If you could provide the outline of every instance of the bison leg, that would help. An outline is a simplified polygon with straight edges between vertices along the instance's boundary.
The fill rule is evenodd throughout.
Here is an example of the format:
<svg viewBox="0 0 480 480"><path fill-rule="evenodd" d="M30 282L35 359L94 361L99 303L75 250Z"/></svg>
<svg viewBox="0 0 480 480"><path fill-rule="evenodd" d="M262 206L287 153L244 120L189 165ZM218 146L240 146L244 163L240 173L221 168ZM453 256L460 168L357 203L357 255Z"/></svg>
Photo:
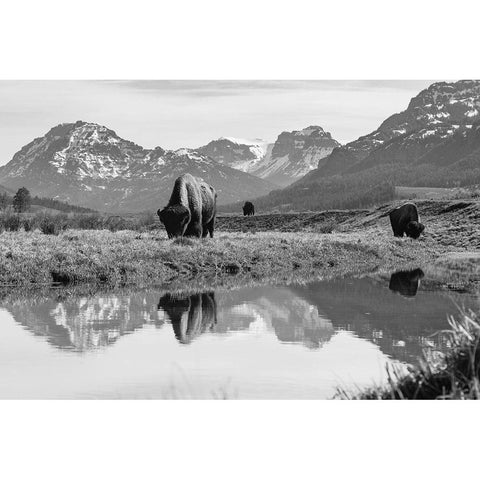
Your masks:
<svg viewBox="0 0 480 480"><path fill-rule="evenodd" d="M402 225L394 225L392 221L392 227L393 233L395 237L403 237L404 235L404 229Z"/></svg>
<svg viewBox="0 0 480 480"><path fill-rule="evenodd" d="M201 238L202 236L202 226L200 222L196 221L197 222L190 222L185 232L184 236Z"/></svg>
<svg viewBox="0 0 480 480"><path fill-rule="evenodd" d="M214 235L214 233L215 217L213 218L204 226L204 237L208 236L206 235L209 234L212 239Z"/></svg>

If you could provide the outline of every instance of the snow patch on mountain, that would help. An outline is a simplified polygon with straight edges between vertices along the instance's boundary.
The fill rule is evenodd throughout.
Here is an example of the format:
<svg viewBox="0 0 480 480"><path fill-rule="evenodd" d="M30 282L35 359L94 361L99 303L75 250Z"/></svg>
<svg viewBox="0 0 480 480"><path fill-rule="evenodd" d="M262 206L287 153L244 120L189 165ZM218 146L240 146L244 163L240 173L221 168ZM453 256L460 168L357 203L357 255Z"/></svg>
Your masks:
<svg viewBox="0 0 480 480"><path fill-rule="evenodd" d="M13 187L26 186L36 195L52 197L80 205L85 205L96 209L114 211L136 211L149 209L156 205L155 210L168 200L175 179L183 173L190 173L203 178L219 192L219 203L230 203L270 192L275 186L261 179L220 164L197 150L184 148L173 151L165 150L159 147L150 150L123 139L110 129L93 123L79 121L75 123L59 124L42 137L34 140L19 151L8 164L0 168L0 181Z"/></svg>

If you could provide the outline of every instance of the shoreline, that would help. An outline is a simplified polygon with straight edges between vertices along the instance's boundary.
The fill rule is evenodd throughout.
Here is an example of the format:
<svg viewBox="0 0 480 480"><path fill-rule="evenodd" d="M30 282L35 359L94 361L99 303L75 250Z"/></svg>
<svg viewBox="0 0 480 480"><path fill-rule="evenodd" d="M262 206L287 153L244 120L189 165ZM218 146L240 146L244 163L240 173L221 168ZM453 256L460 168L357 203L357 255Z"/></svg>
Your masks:
<svg viewBox="0 0 480 480"><path fill-rule="evenodd" d="M391 270L432 262L439 254L430 242L381 238L369 241L368 235L358 233L348 234L285 233L269 232L254 234L219 232L215 239L195 240L168 240L162 231L141 233L130 231L113 232L103 231L69 230L57 236L45 235L38 232L5 232L0 235L0 287L19 288L54 285L145 285L208 280L215 283L227 279L261 280L270 278L287 281L290 277L317 278L369 273L380 269Z"/></svg>
<svg viewBox="0 0 480 480"><path fill-rule="evenodd" d="M265 280L314 279L411 269L435 265L441 256L451 256L441 267L455 272L458 280L467 279L475 284L480 261L461 259L462 255L471 256L480 253L480 202L436 201L418 201L419 210L427 229L418 240L393 237L388 219L383 216L394 204L387 204L368 210L337 210L299 214L267 214L250 217L237 216L219 217L215 238L169 240L160 224L142 231L130 230L85 230L67 229L56 235L47 235L37 231L0 232L0 288L20 288L43 287L55 285L132 286L199 284L203 286L255 282Z"/></svg>

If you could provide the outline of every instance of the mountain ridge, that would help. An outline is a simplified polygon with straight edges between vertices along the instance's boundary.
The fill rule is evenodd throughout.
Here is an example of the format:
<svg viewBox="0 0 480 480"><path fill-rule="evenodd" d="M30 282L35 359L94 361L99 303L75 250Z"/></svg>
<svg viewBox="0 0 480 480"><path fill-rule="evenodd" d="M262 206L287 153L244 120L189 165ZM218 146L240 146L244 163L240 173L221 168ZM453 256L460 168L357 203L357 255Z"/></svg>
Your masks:
<svg viewBox="0 0 480 480"><path fill-rule="evenodd" d="M370 206L374 203L392 200L395 194L395 185L437 187L465 186L478 183L480 179L480 150L477 146L480 120L480 80L462 80L454 83L440 82L434 83L411 99L406 110L392 115L385 119L376 130L332 151L327 157L319 162L318 167L282 190L275 190L265 196L260 196L255 199L256 206L268 210L322 210L328 208L354 208Z"/></svg>
<svg viewBox="0 0 480 480"><path fill-rule="evenodd" d="M244 171L273 183L278 186L286 186L294 182L310 171L316 168L321 160L330 154L332 150L341 145L332 136L321 127L316 125L312 125L301 130L284 131L279 135L274 143L269 143L259 139L251 140L239 139L232 137L221 137L210 142L206 145L196 150L209 156L219 163Z"/></svg>
<svg viewBox="0 0 480 480"><path fill-rule="evenodd" d="M35 139L20 149L6 166L0 167L0 182L14 188L25 186L36 195L54 198L90 208L114 212L125 211L137 211L158 208L168 201L175 178L186 172L202 178L216 188L219 196L219 204L235 201L270 191L275 186L259 178L217 163L193 149L166 150L160 147L147 149L120 137L112 129L90 122L78 121L74 123L63 123L52 128L43 136Z"/></svg>

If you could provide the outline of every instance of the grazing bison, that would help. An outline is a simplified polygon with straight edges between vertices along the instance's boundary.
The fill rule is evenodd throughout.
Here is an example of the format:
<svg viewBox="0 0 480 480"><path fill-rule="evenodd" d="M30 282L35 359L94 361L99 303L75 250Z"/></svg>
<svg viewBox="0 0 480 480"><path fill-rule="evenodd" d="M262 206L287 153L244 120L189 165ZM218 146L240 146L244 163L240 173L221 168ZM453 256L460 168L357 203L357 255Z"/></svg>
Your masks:
<svg viewBox="0 0 480 480"><path fill-rule="evenodd" d="M412 203L407 203L396 208L389 213L390 220L394 235L397 237L401 237L405 234L409 237L416 239L418 238L425 228L423 224L419 223L419 218L416 205Z"/></svg>
<svg viewBox="0 0 480 480"><path fill-rule="evenodd" d="M184 174L176 179L170 199L167 206L162 210L157 211L160 221L164 224L169 238L188 236L199 237L197 238L206 237L208 233L213 239L214 228L216 213L216 201L217 195L214 188L207 184L201 179L188 174Z"/></svg>
<svg viewBox="0 0 480 480"><path fill-rule="evenodd" d="M213 330L217 321L216 312L217 308L213 291L205 293L188 295L178 295L166 294L161 297L158 304L158 309L165 311L171 322L175 336L180 343L185 344L191 343L194 339L203 333Z"/></svg>
<svg viewBox="0 0 480 480"><path fill-rule="evenodd" d="M253 202L252 204L250 201L246 201L243 207L243 212L244 216L250 216L255 214Z"/></svg>
<svg viewBox="0 0 480 480"><path fill-rule="evenodd" d="M389 285L389 289L393 291L397 292L406 297L412 297L416 295L419 285L420 279L424 277L424 272L420 269L416 269L411 271L402 271L392 274L390 280Z"/></svg>

